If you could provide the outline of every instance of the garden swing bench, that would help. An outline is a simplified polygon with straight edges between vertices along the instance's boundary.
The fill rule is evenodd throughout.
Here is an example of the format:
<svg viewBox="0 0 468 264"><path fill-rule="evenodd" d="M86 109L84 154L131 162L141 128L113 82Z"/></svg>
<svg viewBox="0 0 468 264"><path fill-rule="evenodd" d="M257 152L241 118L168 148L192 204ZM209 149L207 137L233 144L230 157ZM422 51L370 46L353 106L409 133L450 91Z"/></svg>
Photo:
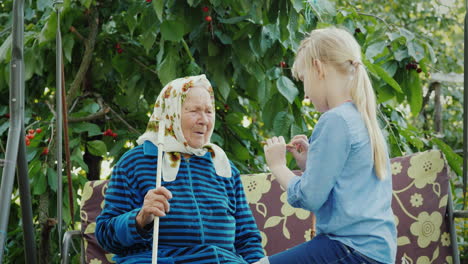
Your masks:
<svg viewBox="0 0 468 264"><path fill-rule="evenodd" d="M393 182L393 197L392 206L397 224L398 236L397 263L416 263L419 258L426 258L434 263L459 263L456 235L453 219L462 215L454 215L449 180L451 173L442 153L436 149L403 157L392 158L391 162ZM287 249L311 239L315 233L315 220L314 215L305 210L292 208L286 201L286 193L269 173L241 175L241 177L248 201L262 236L262 245L266 254L271 255ZM81 242L81 255L83 263L113 263L111 259L113 255L103 250L98 244L94 235L95 221L104 204L104 194L109 180L89 181L84 186L81 204L81 230L66 231L64 238L64 263L68 263L73 237L79 237Z"/></svg>
<svg viewBox="0 0 468 264"><path fill-rule="evenodd" d="M437 150L432 150L403 157L396 157L391 160L393 183L393 200L392 204L398 231L397 263L460 263L454 221L455 217L467 217L467 211L454 211L452 202L450 178L451 172L442 152ZM10 92L10 126L5 160L1 163L3 167L3 174L0 191L0 263L2 263L8 223L8 215L16 165L18 169L25 244L25 254L27 263L36 263L30 192L28 180L24 141L19 139L24 132L23 28L23 8L24 0L16 0L14 3ZM267 255L271 255L313 238L315 234L315 219L312 213L302 210L293 208L286 203L285 192L273 178L270 173L241 175L248 201L262 235L262 245ZM69 263L74 238L80 239L82 263L112 263L112 254L104 251L97 243L94 236L95 220L103 207L104 195L108 181L88 181L84 187L81 202L81 230L66 231L60 244L62 263ZM464 112L464 158L468 153L468 127L468 95L465 91ZM57 128L61 127L61 94L57 91ZM57 52L57 87L61 87L61 54ZM59 188L61 184L61 162L59 158L58 170ZM466 188L467 163L465 158L464 167L464 179ZM61 137L57 143L58 154L62 152ZM60 51L60 30L57 34L57 50ZM61 188L57 193L61 197ZM61 210L57 218L61 219ZM465 50L465 59L468 54Z"/></svg>

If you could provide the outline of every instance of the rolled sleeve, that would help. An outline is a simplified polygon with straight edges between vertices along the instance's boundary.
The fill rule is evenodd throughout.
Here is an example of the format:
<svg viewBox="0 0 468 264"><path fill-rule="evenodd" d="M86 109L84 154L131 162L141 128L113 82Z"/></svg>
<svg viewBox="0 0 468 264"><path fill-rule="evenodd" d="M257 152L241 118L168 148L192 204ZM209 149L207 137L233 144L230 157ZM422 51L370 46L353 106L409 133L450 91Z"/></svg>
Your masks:
<svg viewBox="0 0 468 264"><path fill-rule="evenodd" d="M335 184L338 177L342 172L350 151L351 145L349 135L349 129L343 117L333 112L326 112L320 119L316 126L312 135L307 157L306 168L302 176L293 178L288 185L288 201L293 207L302 208L313 212L318 210L327 200Z"/></svg>
<svg viewBox="0 0 468 264"><path fill-rule="evenodd" d="M120 239L125 246L131 246L137 243L142 243L146 242L151 241L152 237L152 228L148 230L138 230L136 222L136 217L140 210L140 208L138 208L120 216L121 220L119 219L116 224L116 229L121 231Z"/></svg>
<svg viewBox="0 0 468 264"><path fill-rule="evenodd" d="M296 207L302 207L297 203L299 203L299 199L298 194L300 194L300 191L298 191L298 187L300 187L299 183L301 180L302 179L298 176L296 176L290 180L288 184L288 193L287 191L288 199L288 203L293 206Z"/></svg>

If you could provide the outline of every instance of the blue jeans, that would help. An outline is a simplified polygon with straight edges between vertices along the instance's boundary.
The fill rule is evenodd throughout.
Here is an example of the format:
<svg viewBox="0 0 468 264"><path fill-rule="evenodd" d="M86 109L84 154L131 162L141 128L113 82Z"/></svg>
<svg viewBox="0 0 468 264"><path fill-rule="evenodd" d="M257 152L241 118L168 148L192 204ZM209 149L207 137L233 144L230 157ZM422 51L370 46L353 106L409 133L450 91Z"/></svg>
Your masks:
<svg viewBox="0 0 468 264"><path fill-rule="evenodd" d="M330 239L327 235L319 235L313 239L290 249L268 257L270 264L316 264L380 264L380 262L374 260L345 245L338 241Z"/></svg>

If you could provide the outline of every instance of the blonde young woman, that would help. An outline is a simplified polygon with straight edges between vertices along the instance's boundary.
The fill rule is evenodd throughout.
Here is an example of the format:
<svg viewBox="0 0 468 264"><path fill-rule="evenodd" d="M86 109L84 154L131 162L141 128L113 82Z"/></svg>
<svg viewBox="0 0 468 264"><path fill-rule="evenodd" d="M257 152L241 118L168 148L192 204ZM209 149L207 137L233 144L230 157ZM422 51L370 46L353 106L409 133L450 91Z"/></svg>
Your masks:
<svg viewBox="0 0 468 264"><path fill-rule="evenodd" d="M315 127L310 139L303 135L295 136L290 143L294 147L287 147L282 136L268 139L265 148L265 154L268 166L279 182L288 191L288 202L293 206L312 211L317 215L317 236L311 240L279 254L263 258L260 263L282 264L289 263L394 263L396 251L396 229L391 205L392 195L392 185L386 144L377 121L375 95L367 73L361 59L361 48L352 35L345 30L332 27L314 30L301 42L292 70L294 77L303 81L305 95L310 98L316 109L323 113ZM292 153L303 173L299 178L287 168L285 156L287 150Z"/></svg>

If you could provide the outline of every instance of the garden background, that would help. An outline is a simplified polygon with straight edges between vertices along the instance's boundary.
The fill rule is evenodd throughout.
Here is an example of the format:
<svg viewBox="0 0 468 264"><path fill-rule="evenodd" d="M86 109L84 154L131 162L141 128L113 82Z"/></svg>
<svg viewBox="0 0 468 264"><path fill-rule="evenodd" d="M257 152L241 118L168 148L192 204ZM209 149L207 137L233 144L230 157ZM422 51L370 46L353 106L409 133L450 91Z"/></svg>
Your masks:
<svg viewBox="0 0 468 264"><path fill-rule="evenodd" d="M299 42L312 29L334 25L348 29L363 47L363 61L370 74L379 104L379 119L390 148L391 158L435 148L443 151L452 170L453 195L456 211L463 208L462 166L463 90L463 23L465 8L462 1L396 0L383 1L330 0L189 0L185 1L165 0L65 0L58 19L51 0L25 0L25 24L26 136L27 150L32 191L34 221L41 263L58 263L58 239L56 220L56 199L57 185L55 145L55 38L57 23L59 19L63 40L64 70L66 94L73 202L72 207L64 191L64 220L67 230L77 228L79 223L79 204L82 187L85 181L108 178L111 168L123 153L135 146L135 140L144 131L156 97L164 85L173 78L204 73L213 84L216 94L216 123L212 141L222 146L242 173L266 172L261 140L274 135L283 135L287 140L297 134L310 134L320 115L304 97L301 83L294 80L290 71ZM0 158L4 158L9 122L8 102L11 47L12 0L0 1L0 128ZM22 233L20 213L18 188L14 187L5 256L6 263L24 263ZM468 261L468 221L458 220L456 224L462 261ZM63 189L67 190L68 179L63 172ZM295 164L289 156L291 168Z"/></svg>

